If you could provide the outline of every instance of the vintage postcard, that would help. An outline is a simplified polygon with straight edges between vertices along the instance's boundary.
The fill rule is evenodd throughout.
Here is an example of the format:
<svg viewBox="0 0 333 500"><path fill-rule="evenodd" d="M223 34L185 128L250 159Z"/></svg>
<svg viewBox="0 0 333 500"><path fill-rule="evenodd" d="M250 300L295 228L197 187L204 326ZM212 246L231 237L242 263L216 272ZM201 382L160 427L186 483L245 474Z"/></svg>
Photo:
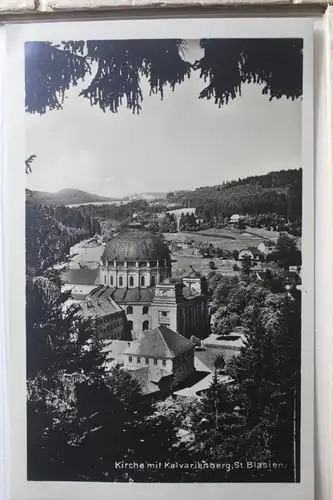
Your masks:
<svg viewBox="0 0 333 500"><path fill-rule="evenodd" d="M14 500L124 497L193 494L235 497L310 500L313 496L314 193L312 90L312 23L308 20L282 19L199 19L191 20L107 21L20 25L8 27L7 51L10 98L8 105L7 221L8 237L7 252L11 413L11 484Z"/></svg>

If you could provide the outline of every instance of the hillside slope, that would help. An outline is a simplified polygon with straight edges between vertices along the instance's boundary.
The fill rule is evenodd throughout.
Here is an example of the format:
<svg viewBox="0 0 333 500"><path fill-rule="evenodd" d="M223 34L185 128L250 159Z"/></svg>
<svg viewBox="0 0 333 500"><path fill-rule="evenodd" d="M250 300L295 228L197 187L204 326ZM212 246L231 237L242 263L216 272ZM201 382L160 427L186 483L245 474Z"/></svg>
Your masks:
<svg viewBox="0 0 333 500"><path fill-rule="evenodd" d="M294 170L284 170L263 175L245 178L215 186L208 186L199 188L193 191L174 193L169 193L167 197L168 202L181 203L187 207L195 207L202 216L222 216L226 217L236 213L243 214L253 214L274 213L288 218L293 221L302 219L302 169Z"/></svg>
<svg viewBox="0 0 333 500"><path fill-rule="evenodd" d="M77 204L97 202L116 201L116 198L109 198L79 190L70 188L66 188L59 191L55 193L36 191L32 191L32 196L35 201L46 204L53 204L64 205Z"/></svg>

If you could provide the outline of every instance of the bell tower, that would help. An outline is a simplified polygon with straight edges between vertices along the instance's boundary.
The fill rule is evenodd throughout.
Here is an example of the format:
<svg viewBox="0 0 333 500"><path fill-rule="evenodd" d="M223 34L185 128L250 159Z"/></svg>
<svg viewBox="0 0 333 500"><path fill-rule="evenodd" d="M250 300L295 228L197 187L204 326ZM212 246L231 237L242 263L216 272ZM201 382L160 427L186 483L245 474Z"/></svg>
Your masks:
<svg viewBox="0 0 333 500"><path fill-rule="evenodd" d="M156 285L154 298L151 305L152 323L152 328L155 328L159 326L166 326L172 330L177 331L178 322L177 321L177 304L183 300L182 285L181 283L172 283L167 281L167 280Z"/></svg>

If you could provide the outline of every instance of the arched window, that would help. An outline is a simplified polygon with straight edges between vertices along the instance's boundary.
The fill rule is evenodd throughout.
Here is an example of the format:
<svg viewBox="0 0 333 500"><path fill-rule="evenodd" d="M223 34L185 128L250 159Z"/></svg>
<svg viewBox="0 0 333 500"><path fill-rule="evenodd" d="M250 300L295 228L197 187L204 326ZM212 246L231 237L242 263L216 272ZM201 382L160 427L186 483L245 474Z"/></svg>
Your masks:
<svg viewBox="0 0 333 500"><path fill-rule="evenodd" d="M156 279L154 275L152 275L151 278L151 286L155 286L156 282Z"/></svg>
<svg viewBox="0 0 333 500"><path fill-rule="evenodd" d="M123 278L121 275L119 278L119 286L122 287L123 285Z"/></svg>
<svg viewBox="0 0 333 500"><path fill-rule="evenodd" d="M141 286L145 286L145 277L143 276L141 276L141 281L140 279Z"/></svg>
<svg viewBox="0 0 333 500"><path fill-rule="evenodd" d="M143 331L145 331L149 329L149 321L144 321L142 325L142 327Z"/></svg>
<svg viewBox="0 0 333 500"><path fill-rule="evenodd" d="M129 286L132 287L134 286L134 278L135 277L131 276L129 278Z"/></svg>
<svg viewBox="0 0 333 500"><path fill-rule="evenodd" d="M142 314L148 314L149 310L149 307L147 306L143 306Z"/></svg>
<svg viewBox="0 0 333 500"><path fill-rule="evenodd" d="M133 329L133 321L128 321L128 327L131 332Z"/></svg>
<svg viewBox="0 0 333 500"><path fill-rule="evenodd" d="M128 306L126 312L128 314L133 314L133 307L132 306Z"/></svg>

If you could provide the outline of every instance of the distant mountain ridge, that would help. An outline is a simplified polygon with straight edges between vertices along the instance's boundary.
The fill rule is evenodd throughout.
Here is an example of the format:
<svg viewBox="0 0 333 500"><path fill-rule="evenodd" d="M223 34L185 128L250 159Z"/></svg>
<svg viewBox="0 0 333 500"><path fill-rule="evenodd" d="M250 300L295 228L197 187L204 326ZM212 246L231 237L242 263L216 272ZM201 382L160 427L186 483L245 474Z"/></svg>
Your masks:
<svg viewBox="0 0 333 500"><path fill-rule="evenodd" d="M54 193L37 191L31 191L33 199L41 203L49 205L49 204L64 205L78 204L98 202L118 201L118 198L105 197L80 190L71 188L66 188Z"/></svg>

